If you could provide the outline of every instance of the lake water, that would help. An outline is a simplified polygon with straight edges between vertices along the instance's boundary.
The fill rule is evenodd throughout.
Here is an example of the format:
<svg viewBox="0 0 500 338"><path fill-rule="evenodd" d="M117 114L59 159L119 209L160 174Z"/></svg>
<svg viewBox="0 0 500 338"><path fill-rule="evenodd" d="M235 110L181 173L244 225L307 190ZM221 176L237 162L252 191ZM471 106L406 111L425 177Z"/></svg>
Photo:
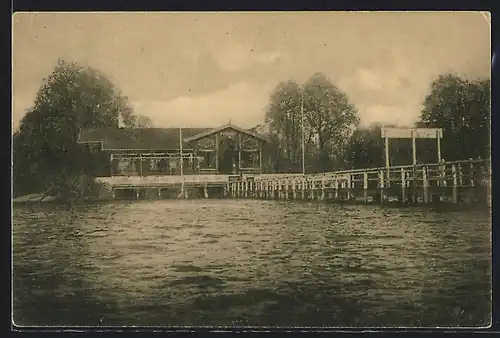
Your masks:
<svg viewBox="0 0 500 338"><path fill-rule="evenodd" d="M244 326L431 326L487 326L491 320L491 223L489 213L484 211L434 211L427 208L383 208L379 206L345 206L298 202L237 200L164 201L120 202L79 206L70 211L57 205L14 206L13 249L14 322L18 325L35 325Z"/></svg>

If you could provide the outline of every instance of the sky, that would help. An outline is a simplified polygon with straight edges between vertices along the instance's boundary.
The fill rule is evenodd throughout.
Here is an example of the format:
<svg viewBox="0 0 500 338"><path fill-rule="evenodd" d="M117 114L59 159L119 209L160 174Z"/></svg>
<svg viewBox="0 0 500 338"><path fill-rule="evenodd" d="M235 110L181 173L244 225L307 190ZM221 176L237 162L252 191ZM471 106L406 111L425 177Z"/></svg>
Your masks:
<svg viewBox="0 0 500 338"><path fill-rule="evenodd" d="M480 12L277 12L159 13L30 13L15 13L13 20L13 130L17 129L24 114L31 106L44 78L50 74L59 58L84 64L102 71L129 100L136 114L151 117L155 127L215 127L230 122L247 129L263 122L270 95L281 81L294 80L302 84L317 71L323 73L344 92L356 106L363 126L375 122L408 125L417 119L432 82L439 74L450 72L472 79L489 78L491 61L490 44L490 27L487 19Z"/></svg>

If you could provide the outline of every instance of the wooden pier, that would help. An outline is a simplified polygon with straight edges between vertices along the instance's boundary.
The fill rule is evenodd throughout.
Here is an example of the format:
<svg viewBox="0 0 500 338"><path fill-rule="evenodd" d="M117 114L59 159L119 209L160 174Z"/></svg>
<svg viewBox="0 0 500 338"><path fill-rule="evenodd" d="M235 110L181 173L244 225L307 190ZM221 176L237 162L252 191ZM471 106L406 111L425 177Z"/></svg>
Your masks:
<svg viewBox="0 0 500 338"><path fill-rule="evenodd" d="M380 168L361 169L313 174L276 174L260 175L250 179L243 179L226 183L223 195L227 198L241 198L293 200L354 202L363 203L388 203L411 204L448 202L453 203L484 204L490 206L491 197L490 180L490 162L486 160L469 160L461 161Z"/></svg>

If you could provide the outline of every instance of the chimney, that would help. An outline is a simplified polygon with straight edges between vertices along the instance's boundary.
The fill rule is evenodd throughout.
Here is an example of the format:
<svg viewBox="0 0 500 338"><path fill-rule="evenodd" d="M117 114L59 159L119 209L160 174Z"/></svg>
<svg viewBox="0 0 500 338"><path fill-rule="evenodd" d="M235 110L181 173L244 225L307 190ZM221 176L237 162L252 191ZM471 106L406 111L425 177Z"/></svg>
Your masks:
<svg viewBox="0 0 500 338"><path fill-rule="evenodd" d="M120 111L118 114L118 128L123 129L125 127L122 114Z"/></svg>

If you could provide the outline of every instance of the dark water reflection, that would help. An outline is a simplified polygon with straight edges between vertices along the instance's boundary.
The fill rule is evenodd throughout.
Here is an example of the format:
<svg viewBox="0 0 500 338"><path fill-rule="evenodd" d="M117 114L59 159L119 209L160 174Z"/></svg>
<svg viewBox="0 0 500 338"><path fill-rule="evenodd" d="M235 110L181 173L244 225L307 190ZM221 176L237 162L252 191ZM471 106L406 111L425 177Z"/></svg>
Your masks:
<svg viewBox="0 0 500 338"><path fill-rule="evenodd" d="M426 209L385 209L375 206L348 206L266 201L155 201L78 206L72 212L53 205L36 207L16 206L14 210L13 240L14 260L14 319L17 325L140 325L154 326L177 325L360 326L484 326L490 323L491 257L490 220L487 212L437 212Z"/></svg>

